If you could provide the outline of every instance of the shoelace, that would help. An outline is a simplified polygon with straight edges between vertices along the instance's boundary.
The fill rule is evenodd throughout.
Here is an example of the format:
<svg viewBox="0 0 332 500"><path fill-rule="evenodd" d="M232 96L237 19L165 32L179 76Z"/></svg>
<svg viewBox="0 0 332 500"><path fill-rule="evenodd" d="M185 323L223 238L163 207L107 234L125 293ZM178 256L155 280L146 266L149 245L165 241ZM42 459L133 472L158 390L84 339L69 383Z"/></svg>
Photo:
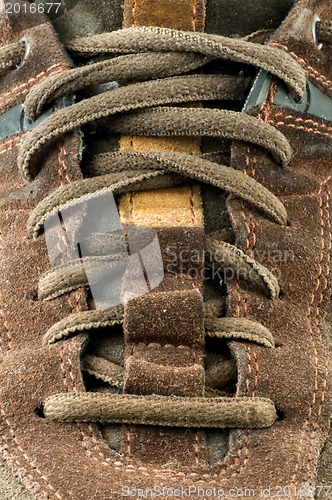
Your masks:
<svg viewBox="0 0 332 500"><path fill-rule="evenodd" d="M304 71L292 57L277 48L257 45L244 40L230 39L214 35L183 32L159 28L133 28L76 40L67 44L69 49L81 54L128 54L79 68L48 78L26 96L25 111L32 120L38 117L46 105L62 96L90 85L109 82L111 73L113 81L127 83L133 79L139 83L112 90L85 100L57 112L28 134L23 143L19 159L19 167L24 179L32 179L38 172L37 159L41 150L59 136L98 119L119 115L108 127L114 131L138 135L192 135L233 138L254 143L269 150L278 164L287 166L291 157L291 148L285 136L271 125L244 114L224 110L175 108L167 105L207 100L233 99L245 89L247 82L241 77L206 75L182 75L217 59L230 59L263 68L284 81L295 99L302 99L306 83ZM211 184L242 198L262 211L276 223L286 225L287 213L281 202L260 183L229 167L213 163L204 157L196 158L180 153L164 153L152 151L147 153L108 153L94 157L89 168L89 177L58 189L42 200L32 212L28 222L28 237L37 238L47 217L83 198L88 199L108 190L120 193L148 186L150 179L170 177L177 180L185 177ZM220 397L222 393L214 387L216 379L220 380L221 372L216 368L206 373L206 396L198 398L89 393L60 394L47 398L43 405L46 418L64 421L87 421L193 427L268 427L277 419L274 403L266 398ZM234 246L210 235L205 242L212 259L239 270L240 276L249 279L275 300L279 295L278 281L270 271ZM205 327L207 337L250 340L268 348L275 347L272 333L261 325L248 319L216 317L213 304L206 304ZM53 325L43 338L43 344L50 344L91 329L119 324L123 322L123 308L119 306L103 311L88 311L70 316ZM38 293L39 300L50 300L88 284L85 272L78 274L67 272L70 267L60 266L41 276ZM83 369L114 387L122 386L123 369L100 358L85 355ZM24 43L15 43L0 49L0 73L18 65L25 53ZM325 44L331 42L331 23L318 23L317 32ZM234 365L231 361L223 370L225 382L234 376ZM111 260L118 257L110 253L102 258ZM89 260L84 259L84 267L89 266ZM90 258L92 266L98 257Z"/></svg>

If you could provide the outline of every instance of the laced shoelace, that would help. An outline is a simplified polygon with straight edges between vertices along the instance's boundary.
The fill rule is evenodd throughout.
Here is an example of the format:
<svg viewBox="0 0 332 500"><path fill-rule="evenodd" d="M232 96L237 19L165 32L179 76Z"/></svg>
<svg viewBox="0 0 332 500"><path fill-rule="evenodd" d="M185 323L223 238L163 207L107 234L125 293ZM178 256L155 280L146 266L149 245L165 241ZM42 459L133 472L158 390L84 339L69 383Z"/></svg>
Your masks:
<svg viewBox="0 0 332 500"><path fill-rule="evenodd" d="M37 176L39 152L59 136L98 119L117 118L106 123L111 131L139 135L174 135L222 137L250 142L268 150L281 167L289 163L292 151L286 137L274 127L251 116L227 110L171 107L172 105L211 100L234 99L246 89L248 82L244 77L209 75L185 75L213 60L228 59L262 68L284 81L295 99L302 100L307 80L303 69L290 55L277 48L258 45L243 39L229 39L221 36L177 31L168 29L143 27L133 28L75 40L67 44L67 48L81 55L121 54L114 58L70 70L47 79L27 95L24 112L33 120L41 114L46 105L65 95L92 85L115 81L123 84L134 80L138 83L114 89L84 100L53 114L29 133L23 142L18 161L23 178L30 180ZM231 360L222 367L215 367L206 373L205 397L183 397L147 396L101 393L69 393L50 396L44 403L44 413L47 418L63 421L102 422L191 427L216 427L255 428L272 426L277 417L274 403L267 398L224 397L220 387L234 378L235 364ZM116 194L149 187L149 181L168 179L166 184L188 178L213 185L243 199L258 208L277 224L287 225L286 209L277 197L257 181L232 168L209 161L205 155L194 157L185 154L151 151L146 153L119 152L97 155L91 161L87 169L90 176L59 188L42 200L31 213L27 229L29 239L38 237L46 219L78 201L91 199L109 190ZM217 262L220 266L236 268L240 277L248 279L274 300L279 296L278 280L270 271L230 243L218 239L218 235L210 235L205 239L211 262ZM215 302L205 303L205 328L207 337L248 340L269 348L274 348L273 334L262 325L247 319L220 317ZM114 326L123 323L123 307L119 306L102 311L92 310L71 315L55 324L44 335L43 344L48 345L80 333L106 326ZM38 296L39 300L51 300L76 289L89 286L85 271L99 259L108 262L120 257L110 249L109 255L87 258L77 263L85 267L80 274L71 272L73 262L52 269L40 278ZM123 368L96 356L84 356L82 369L114 387L122 387ZM18 65L25 53L24 43L19 42L0 49L0 74ZM331 22L317 24L317 32L325 44L331 42Z"/></svg>

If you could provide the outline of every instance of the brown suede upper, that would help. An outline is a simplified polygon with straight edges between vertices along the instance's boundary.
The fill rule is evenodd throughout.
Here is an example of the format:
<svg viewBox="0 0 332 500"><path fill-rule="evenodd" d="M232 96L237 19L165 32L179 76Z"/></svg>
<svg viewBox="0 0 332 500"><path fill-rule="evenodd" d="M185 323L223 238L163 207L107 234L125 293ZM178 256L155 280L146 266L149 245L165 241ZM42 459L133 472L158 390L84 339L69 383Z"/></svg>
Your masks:
<svg viewBox="0 0 332 500"><path fill-rule="evenodd" d="M0 275L0 324L1 346L0 403L1 452L17 477L37 499L118 499L124 488L183 487L222 488L225 498L233 498L228 492L233 488L255 488L258 499L260 488L271 488L270 498L292 498L287 494L277 496L277 487L315 486L318 459L328 433L331 413L330 352L324 318L326 307L330 299L331 215L328 192L331 188L332 126L321 119L274 105L272 86L265 104L248 112L276 126L285 134L294 152L290 165L284 168L276 165L263 149L245 143L233 142L231 165L256 179L278 196L287 209L289 225L284 227L271 222L259 211L240 200L229 196L227 204L238 247L278 274L282 295L273 303L259 290L240 280L228 282L227 316L251 319L269 328L278 344L272 350L247 342L230 342L229 346L236 357L238 370L237 396L267 397L275 402L280 419L269 429L231 430L227 457L212 465L207 463L204 433L193 430L165 430L129 426L123 430L122 455L108 447L96 425L60 423L43 419L40 411L42 400L53 394L84 390L80 359L87 337L82 334L50 346L42 346L42 335L55 323L71 314L88 309L85 292L81 290L50 301L40 302L35 299L39 278L50 268L44 235L33 240L26 237L26 223L31 211L41 199L58 187L82 177L78 159L80 146L78 133L58 139L40 160L40 173L31 184L22 180L17 168L17 158L21 137L9 137L0 142L0 226L1 230ZM183 277L177 281L165 279L158 291L158 303L153 296L140 297L127 305L125 321L127 349L125 389L131 393L149 393L154 386L163 394L202 394L204 381L202 282L195 283ZM31 50L24 64L0 79L0 107L3 112L23 101L27 91L47 75L68 69L69 65L51 25L45 21L26 31L27 17L16 15L0 21L0 45L19 40L24 33L31 37ZM320 52L312 41L311 27L314 13L327 20L332 20L332 6L329 0L301 0L268 43L289 52L302 63L311 82L327 94L331 93L331 48L325 46ZM154 24L161 14L183 23L183 29L193 29L184 10L192 2L178 2L154 1L157 6L151 13L150 2L141 0L135 13L140 23ZM168 245L203 248L203 228L186 227L157 229L162 249L166 251ZM202 29L202 3L196 2L197 30ZM126 2L125 18L132 15L133 2ZM269 252L278 251L281 257L272 263ZM167 457L173 454L179 463L167 463ZM156 364L164 367L156 375ZM315 498L310 492L301 498ZM176 329L178 342L172 341Z"/></svg>

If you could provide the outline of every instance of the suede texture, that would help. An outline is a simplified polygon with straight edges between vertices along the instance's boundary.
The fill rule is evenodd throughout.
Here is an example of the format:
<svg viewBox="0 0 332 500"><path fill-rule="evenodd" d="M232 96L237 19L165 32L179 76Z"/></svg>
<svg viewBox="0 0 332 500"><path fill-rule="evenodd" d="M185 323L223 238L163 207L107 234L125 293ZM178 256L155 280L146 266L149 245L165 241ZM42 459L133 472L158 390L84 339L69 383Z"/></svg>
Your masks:
<svg viewBox="0 0 332 500"><path fill-rule="evenodd" d="M332 57L331 50L329 45L325 45L322 50L319 50L313 39L313 23L316 14L323 21L331 21L331 2L319 0L300 0L280 27L276 32L269 42L269 45L281 48L290 54L301 64L307 73L309 79L317 87L331 97L332 89L331 73Z"/></svg>
<svg viewBox="0 0 332 500"><path fill-rule="evenodd" d="M1 114L19 104L23 102L28 92L46 78L67 70L70 66L69 61L65 58L62 46L60 45L56 34L49 24L45 22L45 18L40 15L24 14L1 18L0 23L0 45L17 42L24 37L28 46L27 52L21 64L15 70L7 73L1 77L1 86L0 109ZM48 45L51 49L51 53L39 49Z"/></svg>
<svg viewBox="0 0 332 500"><path fill-rule="evenodd" d="M262 149L234 142L232 153L232 166L245 172L256 179L278 196L287 209L289 225L284 227L271 223L258 211L241 201L229 197L227 204L236 237L236 245L278 275L282 293L279 299L272 302L261 296L254 288L242 281L228 283L228 316L243 317L260 322L270 330L275 337L277 348L269 350L243 342L229 344L238 358L238 395L267 396L274 401L279 412L280 420L268 430L233 432L233 439L238 439L237 449L240 456L246 457L246 484L259 481L267 486L315 486L319 457L328 434L331 414L330 346L324 318L327 305L330 299L331 215L330 198L331 182L332 128L328 122L288 109L273 105L273 90L272 85L267 102L250 113L274 125L284 133L293 148L293 155L290 165L283 169L276 166ZM270 42L277 41L295 50L297 57L306 61L312 68L309 75L311 81L325 93L329 92L323 81L330 73L331 48L326 47L320 52L314 45L309 27L315 9L324 18L331 19L332 10L330 2L310 2L311 9L308 13L309 3L301 0ZM308 493L304 498L314 498L314 493Z"/></svg>
<svg viewBox="0 0 332 500"><path fill-rule="evenodd" d="M215 0L209 4L206 13L206 23L210 33L231 37L235 35L240 36L245 36L260 30L265 29L269 30L277 29L278 27L294 4L294 0L279 0L275 2L267 0L260 3L258 9L256 0L237 0L236 4L227 0Z"/></svg>
<svg viewBox="0 0 332 500"><path fill-rule="evenodd" d="M231 164L259 180L282 200L288 211L290 226L284 227L276 225L245 203L231 198L227 201L238 247L255 256L270 269L279 267L282 297L274 302L243 282L228 284L227 316L246 317L267 326L275 336L277 347L271 350L244 342L234 342L230 344L238 363L237 395L268 397L275 401L281 419L268 430L232 431L228 452L223 461L210 465L205 463L205 440L201 433L146 432L146 429L130 426L130 434L123 432L123 447L127 447L127 457L109 449L96 425L57 423L43 419L40 410L42 399L60 392L84 390L80 359L86 338L82 335L49 347L42 347L42 336L50 325L70 314L87 308L84 292L80 291L49 302L37 303L35 299L39 277L49 269L44 237L28 241L25 229L28 215L37 202L61 184L81 177L77 159L79 148L78 136L73 135L58 142L41 160L43 169L33 183L27 184L20 179L16 162L20 137L7 138L0 144L1 228L1 318L0 433L1 452L14 473L35 499L119 499L124 486L135 488L158 485L177 488L182 486L221 487L226 491L234 487L254 487L314 485L318 461L329 427L331 398L328 339L323 320L329 297L329 265L331 248L329 190L331 186L331 126L323 121L268 104L256 111L283 131L291 143L294 153L291 164L283 170L275 165L265 152L240 143L234 144ZM54 38L50 25L45 23L33 29L48 34L39 47L42 57L27 62L19 84L52 66L59 51L58 63L68 64L55 43L47 43ZM309 46L304 43L297 46L297 56L308 61L318 75L317 85L326 92L326 86L321 84L321 76L328 79L327 55L318 54L312 42ZM277 43L287 44L294 29L294 20L300 18L309 3L300 0L295 11L276 35ZM149 352L138 344L135 361L161 362L161 353L156 346ZM190 365L190 352L177 358L173 345L162 361L165 366L174 358L181 368ZM185 295L199 294L190 281L169 279L179 294L179 282ZM0 82L1 95L13 90L18 83L14 75ZM271 262L267 250L290 251L287 261ZM317 3L317 9L330 20L332 15L328 0ZM7 40L16 40L17 32L7 23L2 35ZM161 455L171 456L173 445L176 459L183 462L181 467L161 459ZM141 445L147 440L147 449L156 448L156 453L148 459ZM200 327L191 332L190 340L199 339ZM165 286L160 296L165 298L172 287ZM139 337L140 325L134 324L133 333Z"/></svg>

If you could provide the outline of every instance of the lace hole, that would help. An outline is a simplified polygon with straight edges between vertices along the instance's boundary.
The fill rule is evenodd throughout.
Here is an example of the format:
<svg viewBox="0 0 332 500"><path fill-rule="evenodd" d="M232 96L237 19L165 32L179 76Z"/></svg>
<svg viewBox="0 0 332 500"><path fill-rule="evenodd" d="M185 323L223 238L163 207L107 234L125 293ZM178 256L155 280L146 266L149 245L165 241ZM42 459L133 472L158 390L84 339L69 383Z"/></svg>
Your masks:
<svg viewBox="0 0 332 500"><path fill-rule="evenodd" d="M278 421L284 420L285 418L285 414L283 410L276 408L277 418L278 416Z"/></svg>
<svg viewBox="0 0 332 500"><path fill-rule="evenodd" d="M25 62L28 57L29 53L30 53L31 45L29 37L30 36L24 35L19 41L24 45L25 51L23 56L20 62L17 66L17 68L20 68Z"/></svg>
<svg viewBox="0 0 332 500"><path fill-rule="evenodd" d="M45 419L44 411L42 403L41 402L40 406L36 407L34 411L39 418Z"/></svg>
<svg viewBox="0 0 332 500"><path fill-rule="evenodd" d="M323 44L318 42L317 37L317 23L321 21L320 20L319 15L315 14L312 25L312 35L314 43L319 51L320 50L321 50L323 46Z"/></svg>
<svg viewBox="0 0 332 500"><path fill-rule="evenodd" d="M38 296L38 290L35 289L35 290L30 291L27 295L27 299L31 301L32 302L37 302L39 301Z"/></svg>

